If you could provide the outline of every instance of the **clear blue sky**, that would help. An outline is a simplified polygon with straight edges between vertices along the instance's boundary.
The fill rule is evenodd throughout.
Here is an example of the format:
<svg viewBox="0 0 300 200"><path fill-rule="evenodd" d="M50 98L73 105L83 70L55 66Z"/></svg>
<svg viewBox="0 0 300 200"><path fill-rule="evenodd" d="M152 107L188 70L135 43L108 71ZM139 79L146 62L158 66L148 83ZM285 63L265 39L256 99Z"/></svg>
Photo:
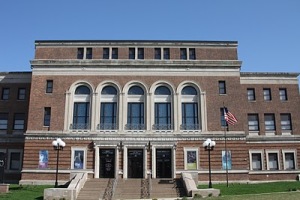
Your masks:
<svg viewBox="0 0 300 200"><path fill-rule="evenodd" d="M205 40L238 41L239 45L238 50L239 60L243 61L242 71L247 72L300 72L300 0L117 0L4 0L0 3L0 71L30 71L30 62L34 54L34 40L41 40L127 40Z"/></svg>

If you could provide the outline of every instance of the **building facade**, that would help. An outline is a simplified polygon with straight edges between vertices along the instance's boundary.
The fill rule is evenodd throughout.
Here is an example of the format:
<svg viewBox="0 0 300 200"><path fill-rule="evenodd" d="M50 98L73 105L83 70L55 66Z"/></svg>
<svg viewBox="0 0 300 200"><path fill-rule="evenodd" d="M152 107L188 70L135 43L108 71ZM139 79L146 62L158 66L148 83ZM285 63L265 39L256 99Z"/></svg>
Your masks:
<svg viewBox="0 0 300 200"><path fill-rule="evenodd" d="M29 106L24 107L24 113L28 115L27 126L22 134L24 149L20 184L53 183L55 178L56 160L56 152L52 146L52 141L59 137L67 144L60 153L59 168L59 180L66 183L72 172L85 172L94 178L172 178L179 177L183 171L197 174L200 181L208 181L208 153L202 146L207 137L215 141L216 145L211 152L212 181L250 181L295 180L299 173L300 155L300 99L297 73L241 73L241 62L237 55L237 41L110 41L35 41L35 56L31 63L32 69L30 97ZM224 117L225 106L239 120L233 125L228 125ZM6 86L2 86L2 95L4 90ZM7 135L12 134L7 130Z"/></svg>

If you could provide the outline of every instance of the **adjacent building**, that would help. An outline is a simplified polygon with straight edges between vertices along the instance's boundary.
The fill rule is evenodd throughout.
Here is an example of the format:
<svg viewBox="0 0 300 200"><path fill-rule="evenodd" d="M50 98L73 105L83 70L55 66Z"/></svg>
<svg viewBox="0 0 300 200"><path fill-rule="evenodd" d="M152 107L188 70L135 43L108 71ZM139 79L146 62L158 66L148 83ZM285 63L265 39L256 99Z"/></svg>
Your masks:
<svg viewBox="0 0 300 200"><path fill-rule="evenodd" d="M0 150L7 154L9 162L14 163L14 152L19 152L17 173L21 173L20 184L41 184L54 182L56 165L56 152L52 146L52 141L59 137L67 144L60 153L59 168L59 181L66 182L72 172L87 172L91 178L179 178L182 172L190 172L197 174L200 181L208 181L209 154L202 145L208 137L217 143L211 153L212 181L219 181L248 181L295 180L300 172L300 102L298 73L249 73L241 72L242 63L238 58L238 43L234 41L137 41L133 40L51 41L35 41L35 57L31 61L32 73L1 73L0 89L2 95L0 111L1 142L6 146ZM233 125L224 119L224 109L229 111L238 119ZM5 169L5 173L10 173L14 164L8 164ZM11 97L5 100L8 88ZM17 99L24 93L25 100ZM11 81L12 75L19 78ZM22 125L22 134L17 131ZM11 105L11 110L5 105Z"/></svg>

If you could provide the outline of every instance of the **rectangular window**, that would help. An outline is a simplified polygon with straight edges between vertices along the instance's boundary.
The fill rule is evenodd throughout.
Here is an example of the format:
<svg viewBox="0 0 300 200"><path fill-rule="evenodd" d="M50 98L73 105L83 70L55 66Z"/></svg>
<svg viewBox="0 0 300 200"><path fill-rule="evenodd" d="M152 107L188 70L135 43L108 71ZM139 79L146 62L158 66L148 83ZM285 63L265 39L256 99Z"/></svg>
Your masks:
<svg viewBox="0 0 300 200"><path fill-rule="evenodd" d="M51 114L51 107L45 107L44 110L44 126L50 126Z"/></svg>
<svg viewBox="0 0 300 200"><path fill-rule="evenodd" d="M272 131L276 130L275 123L275 118L274 114L266 114L264 115L265 121L265 130L268 131Z"/></svg>
<svg viewBox="0 0 300 200"><path fill-rule="evenodd" d="M268 170L279 170L278 154L279 153L271 152L273 153L269 152L267 154L267 160L268 158L267 162L268 166L267 167Z"/></svg>
<svg viewBox="0 0 300 200"><path fill-rule="evenodd" d="M103 48L103 59L109 59L109 48Z"/></svg>
<svg viewBox="0 0 300 200"><path fill-rule="evenodd" d="M189 51L189 60L196 60L196 55L195 48L190 48Z"/></svg>
<svg viewBox="0 0 300 200"><path fill-rule="evenodd" d="M181 130L199 130L198 113L198 104L196 103L182 103L182 121Z"/></svg>
<svg viewBox="0 0 300 200"><path fill-rule="evenodd" d="M0 130L7 130L8 126L8 113L0 113Z"/></svg>
<svg viewBox="0 0 300 200"><path fill-rule="evenodd" d="M23 113L16 113L14 116L14 122L13 129L16 130L24 130L25 126L25 114Z"/></svg>
<svg viewBox="0 0 300 200"><path fill-rule="evenodd" d="M90 128L89 119L89 102L76 102L74 103L73 120L73 129L88 129Z"/></svg>
<svg viewBox="0 0 300 200"><path fill-rule="evenodd" d="M157 130L170 130L172 129L171 120L171 104L169 103L155 103L155 125L154 129Z"/></svg>
<svg viewBox="0 0 300 200"><path fill-rule="evenodd" d="M271 99L271 89L267 88L264 88L263 90L264 100L267 101L271 101L272 97Z"/></svg>
<svg viewBox="0 0 300 200"><path fill-rule="evenodd" d="M21 170L21 153L19 152L10 152L9 168L11 170Z"/></svg>
<svg viewBox="0 0 300 200"><path fill-rule="evenodd" d="M86 51L86 59L92 59L93 55L92 54L92 48L87 48Z"/></svg>
<svg viewBox="0 0 300 200"><path fill-rule="evenodd" d="M128 103L127 121L127 125L126 125L127 130L142 130L145 128L144 123L144 103Z"/></svg>
<svg viewBox="0 0 300 200"><path fill-rule="evenodd" d="M187 60L187 49L185 48L180 48L180 59L183 60Z"/></svg>
<svg viewBox="0 0 300 200"><path fill-rule="evenodd" d="M112 48L112 59L118 59L118 48Z"/></svg>
<svg viewBox="0 0 300 200"><path fill-rule="evenodd" d="M135 59L135 48L129 48L129 59Z"/></svg>
<svg viewBox="0 0 300 200"><path fill-rule="evenodd" d="M77 59L83 59L84 57L84 48L78 48L77 51Z"/></svg>
<svg viewBox="0 0 300 200"><path fill-rule="evenodd" d="M281 124L281 130L292 130L291 115L289 114L280 114Z"/></svg>
<svg viewBox="0 0 300 200"><path fill-rule="evenodd" d="M161 48L155 48L155 59L156 59L160 60L161 58Z"/></svg>
<svg viewBox="0 0 300 200"><path fill-rule="evenodd" d="M249 88L248 87L247 92L248 101L255 101L256 100L255 95L255 89L251 88Z"/></svg>
<svg viewBox="0 0 300 200"><path fill-rule="evenodd" d="M74 169L85 169L86 152L86 149L84 148L72 148L72 157L71 162L72 160L71 168Z"/></svg>
<svg viewBox="0 0 300 200"><path fill-rule="evenodd" d="M251 153L251 166L252 168L250 169L255 170L262 170L262 153Z"/></svg>
<svg viewBox="0 0 300 200"><path fill-rule="evenodd" d="M196 148L184 148L185 166L185 170L197 170L198 168L198 149Z"/></svg>
<svg viewBox="0 0 300 200"><path fill-rule="evenodd" d="M18 91L18 100L25 100L26 96L26 89L24 88L19 88Z"/></svg>
<svg viewBox="0 0 300 200"><path fill-rule="evenodd" d="M8 88L3 88L2 91L1 99L4 100L8 100L9 98L10 89Z"/></svg>
<svg viewBox="0 0 300 200"><path fill-rule="evenodd" d="M164 56L164 58L162 59L169 60L170 58L170 49L168 48L164 48L163 50Z"/></svg>
<svg viewBox="0 0 300 200"><path fill-rule="evenodd" d="M251 131L259 131L259 121L258 114L248 114L248 130Z"/></svg>
<svg viewBox="0 0 300 200"><path fill-rule="evenodd" d="M138 48L138 59L144 59L144 48Z"/></svg>
<svg viewBox="0 0 300 200"><path fill-rule="evenodd" d="M284 170L295 170L296 168L295 155L295 151L284 151L283 149L283 157L284 163L283 161L284 166Z"/></svg>
<svg viewBox="0 0 300 200"><path fill-rule="evenodd" d="M117 128L117 103L115 102L111 102L113 103L101 103L100 123L100 130L116 130Z"/></svg>
<svg viewBox="0 0 300 200"><path fill-rule="evenodd" d="M220 81L218 82L219 88L219 94L226 94L226 82L224 81Z"/></svg>
<svg viewBox="0 0 300 200"><path fill-rule="evenodd" d="M285 88L281 88L280 90L279 88L279 94L281 102L282 101L287 101L288 100L287 96L287 92Z"/></svg>
<svg viewBox="0 0 300 200"><path fill-rule="evenodd" d="M53 80L47 80L46 85L46 93L52 93L53 91Z"/></svg>

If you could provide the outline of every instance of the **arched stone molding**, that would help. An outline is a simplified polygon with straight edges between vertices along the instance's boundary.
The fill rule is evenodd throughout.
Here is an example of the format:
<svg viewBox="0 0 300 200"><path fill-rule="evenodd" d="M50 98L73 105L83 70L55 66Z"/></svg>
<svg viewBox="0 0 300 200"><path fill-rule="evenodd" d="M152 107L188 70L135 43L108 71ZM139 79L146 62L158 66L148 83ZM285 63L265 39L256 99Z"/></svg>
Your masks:
<svg viewBox="0 0 300 200"><path fill-rule="evenodd" d="M144 83L140 81L133 80L125 84L125 85L123 88L123 99L122 103L123 117L122 115L123 122L122 126L124 130L127 123L127 116L129 97L128 92L130 88L134 86L138 86L142 88L144 92L144 96L142 97L141 102L143 101L144 103L144 113L145 117L144 121L146 128L146 130L151 130L149 129L150 123L150 118L149 105L148 107L149 101L148 97L149 91L148 86Z"/></svg>
<svg viewBox="0 0 300 200"><path fill-rule="evenodd" d="M72 129L69 128L73 121L74 99L75 91L79 86L85 86L89 88L90 90L90 100L89 98L90 106L90 122L91 128L90 126L91 130L93 126L92 122L93 124L92 114L93 116L92 110L94 109L95 101L95 92L94 94L95 89L94 85L88 81L84 80L79 80L75 82L74 82L65 93L66 97L65 104L65 108L64 127L64 131L68 131Z"/></svg>
<svg viewBox="0 0 300 200"><path fill-rule="evenodd" d="M199 120L200 126L201 131L206 131L207 129L207 124L206 99L206 92L202 91L202 90L199 84L193 81L182 81L178 86L176 92L178 94L177 103L178 116L179 116L178 120L179 120L177 126L178 124L178 130L180 130L180 125L182 122L182 107L181 109L182 98L181 91L187 86L191 86L195 88L197 92L198 111Z"/></svg>
<svg viewBox="0 0 300 200"><path fill-rule="evenodd" d="M162 86L166 86L171 92L171 96L170 94L171 100L170 98L171 106L171 120L173 127L173 131L177 131L177 125L176 127L177 121L177 117L174 116L177 116L177 109L175 109L176 96L175 89L174 85L167 81L161 80L153 83L149 91L150 91L150 113L150 130L153 130L151 126L155 124L155 91L158 87Z"/></svg>
<svg viewBox="0 0 300 200"><path fill-rule="evenodd" d="M112 80L107 80L102 82L97 86L96 91L97 95L98 93L95 103L95 116L94 120L95 124L95 130L98 130L98 124L100 124L101 102L101 92L103 88L107 86L111 86L115 88L117 91L117 95L116 99L117 105L117 114L118 118L117 121L118 126L118 130L121 130L123 122L122 115L123 117L123 114L122 105L120 104L123 100L123 93L121 93L122 89L121 85L117 82Z"/></svg>

